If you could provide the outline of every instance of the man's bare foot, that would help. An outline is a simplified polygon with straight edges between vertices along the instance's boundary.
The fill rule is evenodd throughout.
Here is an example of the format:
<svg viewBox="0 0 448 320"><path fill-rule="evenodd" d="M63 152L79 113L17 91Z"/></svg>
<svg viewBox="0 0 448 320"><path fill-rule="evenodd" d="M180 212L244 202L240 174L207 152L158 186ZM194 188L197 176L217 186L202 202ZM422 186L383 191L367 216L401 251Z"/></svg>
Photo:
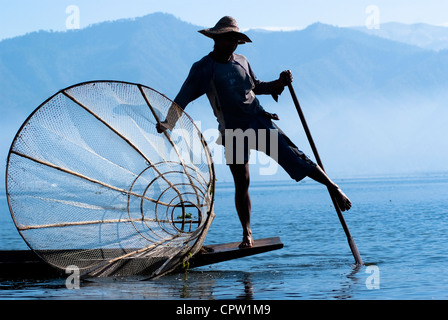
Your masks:
<svg viewBox="0 0 448 320"><path fill-rule="evenodd" d="M238 247L241 249L246 248L253 247L254 243L253 244L253 240L251 236L247 236L249 237L243 237L243 241L240 243Z"/></svg>
<svg viewBox="0 0 448 320"><path fill-rule="evenodd" d="M331 194L335 199L341 211L346 211L350 210L351 206L351 202L350 200L342 191L338 186L334 186L336 187L330 189Z"/></svg>

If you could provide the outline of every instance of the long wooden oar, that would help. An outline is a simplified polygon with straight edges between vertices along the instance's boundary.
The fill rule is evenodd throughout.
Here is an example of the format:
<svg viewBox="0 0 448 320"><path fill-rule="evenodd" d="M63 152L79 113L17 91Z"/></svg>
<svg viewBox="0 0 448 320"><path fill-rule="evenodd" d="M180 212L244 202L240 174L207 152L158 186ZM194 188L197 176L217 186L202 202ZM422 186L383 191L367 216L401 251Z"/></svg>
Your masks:
<svg viewBox="0 0 448 320"><path fill-rule="evenodd" d="M303 113L296 95L291 83L289 83L288 87L297 110L306 134L308 139L317 162L321 169L325 172L324 168L307 124ZM341 224L343 228L347 238L350 248L355 259L356 265L363 265L363 262L353 238L350 233L338 204L334 196L331 195L330 189L328 189L335 208Z"/></svg>

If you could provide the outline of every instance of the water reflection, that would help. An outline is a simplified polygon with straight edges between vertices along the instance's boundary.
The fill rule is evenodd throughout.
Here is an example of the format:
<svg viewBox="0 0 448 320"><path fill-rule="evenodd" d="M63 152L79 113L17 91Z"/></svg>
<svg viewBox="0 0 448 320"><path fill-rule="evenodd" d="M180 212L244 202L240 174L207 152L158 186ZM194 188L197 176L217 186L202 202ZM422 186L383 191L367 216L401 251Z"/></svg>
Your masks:
<svg viewBox="0 0 448 320"><path fill-rule="evenodd" d="M254 299L253 274L249 272L231 271L208 271L206 272L190 272L187 279L182 279L182 287L176 289L180 289L180 298L193 299L231 299L250 300ZM175 291L176 287L172 287Z"/></svg>
<svg viewBox="0 0 448 320"><path fill-rule="evenodd" d="M251 278L251 274L246 272L243 273L243 278L244 279L237 281L242 283L244 288L243 291L244 292L236 297L237 299L248 300L253 300L254 298L254 291L253 284Z"/></svg>
<svg viewBox="0 0 448 320"><path fill-rule="evenodd" d="M26 297L38 299L111 299L118 300L122 299L175 300L179 299L212 300L228 299L234 300L307 299L354 299L362 287L365 288L366 275L364 266L353 266L348 270L349 266L335 268L324 276L326 268L304 275L299 268L294 271L295 275L288 271L256 272L209 270L205 271L189 271L186 278L181 274L171 274L156 280L144 281L138 278L129 277L123 278L98 278L82 281L80 289L69 290L65 286L65 279L51 279L43 281L32 280L17 282L10 281L0 283L0 297L7 299L14 297ZM313 282L313 286L309 287L310 282Z"/></svg>
<svg viewBox="0 0 448 320"><path fill-rule="evenodd" d="M334 299L343 300L352 299L359 290L360 284L365 283L365 277L359 273L365 269L365 267L360 265L353 265L351 270L341 281L340 285L340 289L335 292L333 296Z"/></svg>

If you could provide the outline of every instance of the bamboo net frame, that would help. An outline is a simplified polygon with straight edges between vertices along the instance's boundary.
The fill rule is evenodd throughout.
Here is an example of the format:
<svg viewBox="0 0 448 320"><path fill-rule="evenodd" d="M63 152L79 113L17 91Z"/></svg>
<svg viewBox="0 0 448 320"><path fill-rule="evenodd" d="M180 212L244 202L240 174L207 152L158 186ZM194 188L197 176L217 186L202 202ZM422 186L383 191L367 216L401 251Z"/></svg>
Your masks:
<svg viewBox="0 0 448 320"><path fill-rule="evenodd" d="M118 81L93 81L79 84L63 89L42 103L26 120L14 138L7 160L7 196L11 215L18 230L27 244L47 262L62 270L69 265L77 265L88 276L133 275L138 274L154 277L160 276L175 268L187 254L195 254L201 247L213 219L214 173L212 158L202 135L189 116L164 95L144 85ZM179 119L174 129L190 134L181 144L173 139L174 131L154 134L155 125L175 107ZM204 163L197 164L183 158L183 150L191 148L194 142L201 144L200 153ZM107 151L108 144L117 144L115 152ZM195 210L198 217L193 217L189 210Z"/></svg>

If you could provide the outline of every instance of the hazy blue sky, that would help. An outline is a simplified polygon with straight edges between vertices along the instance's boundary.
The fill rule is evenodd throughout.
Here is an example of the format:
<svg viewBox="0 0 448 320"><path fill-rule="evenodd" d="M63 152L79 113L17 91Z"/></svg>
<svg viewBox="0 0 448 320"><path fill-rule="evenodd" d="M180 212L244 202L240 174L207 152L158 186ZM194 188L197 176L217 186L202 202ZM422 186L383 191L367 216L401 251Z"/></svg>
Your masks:
<svg viewBox="0 0 448 320"><path fill-rule="evenodd" d="M380 23L393 21L407 23L416 23L421 22L436 25L448 25L448 0L316 0L312 1L292 0L232 0L222 1L200 0L87 0L0 0L1 7L0 16L0 39L8 38L39 30L47 30L62 31L67 29L67 20L73 15L73 11L67 10L73 4L79 11L79 26L83 28L91 24L109 20L136 17L155 12L165 12L170 13L185 21L201 26L213 26L219 18L225 15L231 15L237 19L241 29L261 27L278 28L296 28L301 29L315 22L321 22L339 26L345 26L364 25L372 14L376 14ZM367 8L373 5L376 11Z"/></svg>

